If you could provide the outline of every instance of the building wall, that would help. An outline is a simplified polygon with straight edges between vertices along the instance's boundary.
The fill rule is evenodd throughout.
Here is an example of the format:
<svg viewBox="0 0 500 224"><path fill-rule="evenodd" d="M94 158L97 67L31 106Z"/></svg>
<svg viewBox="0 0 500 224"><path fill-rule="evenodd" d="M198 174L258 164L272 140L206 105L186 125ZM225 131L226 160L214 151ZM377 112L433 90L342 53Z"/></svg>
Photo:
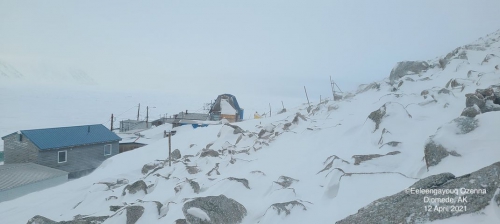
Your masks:
<svg viewBox="0 0 500 224"><path fill-rule="evenodd" d="M137 148L145 146L145 144L137 143L124 143L119 145L119 152L122 153L128 151L133 150Z"/></svg>
<svg viewBox="0 0 500 224"><path fill-rule="evenodd" d="M47 179L33 183L28 184L14 188L2 191L0 191L0 202L11 200L24 195L51 187L67 182L68 178L68 175L61 175L63 176L56 177L49 179Z"/></svg>
<svg viewBox="0 0 500 224"><path fill-rule="evenodd" d="M4 163L6 164L19 163L36 162L38 154L38 148L27 138L23 135L22 139L23 140L19 141L19 134L12 134L5 137L4 140Z"/></svg>
<svg viewBox="0 0 500 224"><path fill-rule="evenodd" d="M124 121L120 121L120 132L124 132L132 130L141 129L146 129L152 125L151 122L142 121L126 120Z"/></svg>
<svg viewBox="0 0 500 224"><path fill-rule="evenodd" d="M87 174L97 167L105 160L110 157L119 153L119 146L118 141L111 143L101 144L82 146L67 148L47 150L40 151L37 161L35 163L69 172L69 178L75 178ZM67 161L63 163L58 163L58 151L67 151ZM104 145L111 144L112 146L111 155L104 156Z"/></svg>

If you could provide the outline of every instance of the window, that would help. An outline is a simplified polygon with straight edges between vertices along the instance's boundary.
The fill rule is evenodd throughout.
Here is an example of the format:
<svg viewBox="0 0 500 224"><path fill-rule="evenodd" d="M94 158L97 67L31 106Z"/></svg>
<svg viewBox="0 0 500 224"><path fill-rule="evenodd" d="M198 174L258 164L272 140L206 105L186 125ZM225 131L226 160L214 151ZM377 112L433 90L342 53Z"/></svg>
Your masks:
<svg viewBox="0 0 500 224"><path fill-rule="evenodd" d="M63 163L67 161L67 152L66 150L64 151L59 151L58 154L58 163Z"/></svg>
<svg viewBox="0 0 500 224"><path fill-rule="evenodd" d="M105 156L110 155L111 155L112 149L112 145L110 144L106 144L108 145L104 145L104 154Z"/></svg>

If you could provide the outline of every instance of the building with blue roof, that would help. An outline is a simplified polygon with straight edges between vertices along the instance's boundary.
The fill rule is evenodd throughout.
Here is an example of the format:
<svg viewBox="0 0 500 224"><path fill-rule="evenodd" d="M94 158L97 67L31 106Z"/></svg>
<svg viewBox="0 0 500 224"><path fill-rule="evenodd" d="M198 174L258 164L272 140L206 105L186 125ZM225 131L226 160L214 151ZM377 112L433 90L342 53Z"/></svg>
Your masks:
<svg viewBox="0 0 500 224"><path fill-rule="evenodd" d="M87 174L91 172L96 168L105 160L110 157L119 153L119 142L121 138L101 124L89 125L28 130L22 130L2 137L4 144L4 164L33 163L65 171L69 173L69 178L76 178Z"/></svg>
<svg viewBox="0 0 500 224"><path fill-rule="evenodd" d="M209 112L210 116L210 120L218 120L225 119L231 122L237 122L243 120L244 111L239 105L237 100L235 96L230 94L220 94L214 102Z"/></svg>

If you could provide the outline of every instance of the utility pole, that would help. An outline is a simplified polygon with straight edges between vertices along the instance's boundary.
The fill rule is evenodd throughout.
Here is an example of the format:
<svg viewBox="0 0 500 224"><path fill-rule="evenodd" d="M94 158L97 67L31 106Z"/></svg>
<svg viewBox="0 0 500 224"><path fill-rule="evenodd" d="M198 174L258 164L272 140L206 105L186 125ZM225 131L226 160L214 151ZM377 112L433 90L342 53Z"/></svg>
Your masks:
<svg viewBox="0 0 500 224"><path fill-rule="evenodd" d="M140 102L138 106L137 117L137 121L139 121L139 115L140 111L139 113L140 109Z"/></svg>
<svg viewBox="0 0 500 224"><path fill-rule="evenodd" d="M306 96L308 102L309 108L310 106L310 101L309 101L306 89L305 85L304 88Z"/></svg>
<svg viewBox="0 0 500 224"><path fill-rule="evenodd" d="M332 100L335 101L335 97L334 82L332 80L331 75L330 77L330 81L332 92L332 96L333 96Z"/></svg>
<svg viewBox="0 0 500 224"><path fill-rule="evenodd" d="M269 102L269 106L270 110L269 112L270 118L272 114L271 111L271 106Z"/></svg>
<svg viewBox="0 0 500 224"><path fill-rule="evenodd" d="M111 126L110 130L113 131L113 123L114 117L112 112L111 117Z"/></svg>
<svg viewBox="0 0 500 224"><path fill-rule="evenodd" d="M171 137L172 133L173 132L169 131L169 137L168 135L169 142L168 140L169 148L169 168L171 165Z"/></svg>
<svg viewBox="0 0 500 224"><path fill-rule="evenodd" d="M282 108L285 109L284 106L283 101L281 101L282 105Z"/></svg>
<svg viewBox="0 0 500 224"><path fill-rule="evenodd" d="M330 75L331 90L332 88L333 99L335 102L335 86L337 86L337 87L341 93L343 93L336 83L333 81L332 80Z"/></svg>

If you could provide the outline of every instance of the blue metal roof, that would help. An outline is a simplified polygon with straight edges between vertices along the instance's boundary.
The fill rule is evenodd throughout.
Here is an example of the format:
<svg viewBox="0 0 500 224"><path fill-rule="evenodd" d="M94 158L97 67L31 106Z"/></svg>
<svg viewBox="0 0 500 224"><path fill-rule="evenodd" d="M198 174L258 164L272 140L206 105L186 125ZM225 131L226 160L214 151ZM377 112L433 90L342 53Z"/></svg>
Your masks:
<svg viewBox="0 0 500 224"><path fill-rule="evenodd" d="M20 132L29 139L41 150L60 148L84 145L117 141L121 141L121 138L101 124L94 125L90 125L67 127L51 128L45 129L23 130Z"/></svg>

